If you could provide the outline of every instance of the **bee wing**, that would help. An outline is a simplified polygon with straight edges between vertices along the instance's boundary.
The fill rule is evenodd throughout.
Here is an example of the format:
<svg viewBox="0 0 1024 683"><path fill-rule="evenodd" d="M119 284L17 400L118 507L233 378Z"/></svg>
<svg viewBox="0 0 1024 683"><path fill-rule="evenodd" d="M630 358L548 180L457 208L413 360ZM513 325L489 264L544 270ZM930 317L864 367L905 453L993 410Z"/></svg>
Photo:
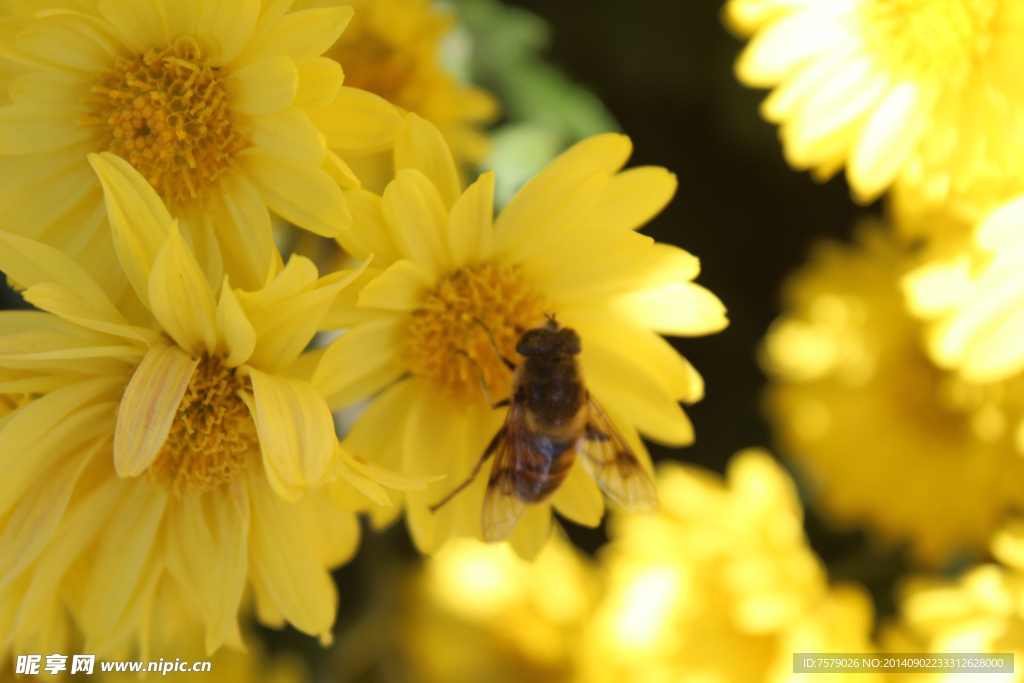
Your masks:
<svg viewBox="0 0 1024 683"><path fill-rule="evenodd" d="M586 431L577 444L577 452L585 469L596 482L603 493L611 500L630 511L640 513L655 513L659 507L654 483L612 421L591 395L587 396L588 417Z"/></svg>
<svg viewBox="0 0 1024 683"><path fill-rule="evenodd" d="M527 510L528 505L519 499L516 494L526 454L529 448L526 439L525 413L522 405L513 401L509 409L494 459L484 499L482 515L482 527L484 540L491 544L506 539Z"/></svg>

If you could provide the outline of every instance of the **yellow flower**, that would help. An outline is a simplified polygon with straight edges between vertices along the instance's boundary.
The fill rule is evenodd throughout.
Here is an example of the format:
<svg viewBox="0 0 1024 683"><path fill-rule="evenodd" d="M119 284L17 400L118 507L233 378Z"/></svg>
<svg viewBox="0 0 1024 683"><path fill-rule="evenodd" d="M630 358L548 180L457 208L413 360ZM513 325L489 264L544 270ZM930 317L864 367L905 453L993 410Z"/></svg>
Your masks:
<svg viewBox="0 0 1024 683"><path fill-rule="evenodd" d="M6 19L0 53L19 75L8 91L12 103L0 108L0 207L6 231L44 241L74 257L116 301L125 285L110 240L102 193L85 158L91 153L110 152L127 160L156 190L179 224L209 281L218 282L226 271L237 285L253 290L264 285L275 258L270 211L308 230L331 237L349 226L352 220L340 187L359 188L359 182L335 153L388 143L403 124L390 104L369 93L343 86L339 65L319 55L334 43L351 17L350 7L287 12L290 3L253 0L186 0L182 2L107 0L47 8L43 1Z"/></svg>
<svg viewBox="0 0 1024 683"><path fill-rule="evenodd" d="M896 629L887 634L888 648L893 651L919 651L927 653L1013 653L1015 674L976 674L977 679L1008 681L1020 679L1019 663L1024 655L1024 530L1018 521L1008 525L992 537L991 549L999 564L987 564L974 567L955 581L941 581L927 577L919 577L905 586L900 601L900 620ZM949 682L967 680L970 675L948 673L943 675L921 674L905 676L908 681Z"/></svg>
<svg viewBox="0 0 1024 683"><path fill-rule="evenodd" d="M660 514L654 518L620 515L613 518L612 541L600 554L600 564L607 578L605 592L590 626L581 679L590 683L696 681L747 683L792 680L793 652L868 652L873 617L870 600L860 588L850 585L829 588L824 567L810 549L803 532L801 507L791 480L766 452L753 450L738 453L729 464L726 480L703 470L667 463L659 469ZM830 674L830 680L873 681L875 676L864 674Z"/></svg>
<svg viewBox="0 0 1024 683"><path fill-rule="evenodd" d="M359 297L344 295L327 322L350 329L328 348L312 380L335 409L380 393L346 439L346 448L383 466L413 475L447 474L447 479L407 496L407 522L417 547L431 553L453 535L481 536L481 513L486 475L434 513L428 510L468 475L501 425L505 411L488 407L477 366L495 402L508 395L511 375L487 339L490 332L502 354L514 359L517 339L553 314L581 335L587 385L643 460L648 458L636 430L659 442L680 446L693 440L692 427L677 402L701 399L703 386L695 370L655 333L698 335L717 331L726 326L725 309L713 294L691 282L700 269L696 258L675 247L656 243L634 231L658 213L674 194L677 179L662 168L642 167L620 172L632 149L628 138L612 134L591 138L570 149L527 184L497 218L493 219L493 173L487 173L462 193L453 161L435 127L413 114L396 145L397 176L381 198L366 192L349 194L357 226L340 241L357 258L375 257ZM554 507L571 520L593 527L600 522L604 505L595 483L577 466L553 498ZM534 505L510 539L523 556L535 556L548 536L551 503Z"/></svg>
<svg viewBox="0 0 1024 683"><path fill-rule="evenodd" d="M497 113L497 102L483 90L460 82L441 62L441 44L452 28L455 17L439 8L433 0L298 0L296 7L351 5L355 11L351 24L324 56L339 62L344 71L346 84L379 95L403 111L415 113L433 123L442 133L461 172L467 164L482 162L489 149L488 139L480 130L481 125L493 119ZM390 154L368 157L357 152L346 156L364 183L382 188L394 175Z"/></svg>
<svg viewBox="0 0 1024 683"><path fill-rule="evenodd" d="M725 16L739 32L757 32L737 63L737 75L746 85L775 88L761 109L765 118L781 126L780 134L788 162L798 169L812 169L817 178L827 178L845 166L850 186L859 201L872 201L898 179L912 187L928 202L942 202L952 193L968 192L975 183L1002 183L1018 173L1024 148L1024 92L1015 68L1024 58L1024 1L1009 0L730 0Z"/></svg>
<svg viewBox="0 0 1024 683"><path fill-rule="evenodd" d="M359 542L358 522L350 510L388 499L374 477L401 487L404 480L369 468L340 450L327 402L308 381L317 357L301 354L336 295L359 273L353 270L319 278L313 265L298 256L254 292L231 288L227 277L213 290L155 190L119 156L107 154L90 158L105 189L115 246L143 309L126 316L76 262L51 246L0 232L0 268L27 288L22 295L40 310L0 313L0 394L32 397L0 420L0 632L7 634L2 646L20 652L66 652L67 615L85 635L85 651L102 655L130 641L146 646L151 620L159 621L161 600L184 606L205 628L205 648L211 653L224 643L239 645L236 615L245 588L251 588L260 620L329 639L337 599L329 569L349 559Z"/></svg>
<svg viewBox="0 0 1024 683"><path fill-rule="evenodd" d="M805 469L825 511L841 523L867 524L888 539L909 541L917 558L936 564L958 549L983 551L990 535L1008 509L1024 510L1024 444L1019 437L1024 409L1024 384L1019 380L988 386L971 383L932 364L922 347L922 327L907 314L897 283L909 264L909 251L879 229L862 230L855 248L826 243L818 247L809 263L786 286L786 310L769 331L763 349L764 365L773 379L766 400L782 449Z"/></svg>
<svg viewBox="0 0 1024 683"><path fill-rule="evenodd" d="M965 379L976 382L994 382L1017 376L1024 370L1024 229L1024 198L1018 197L999 206L979 222L972 236L971 245L950 255L934 257L907 275L904 284L911 311L921 318L934 321L928 328L928 349L931 357L941 367L958 371ZM1019 437L1024 448L1024 430Z"/></svg>
<svg viewBox="0 0 1024 683"><path fill-rule="evenodd" d="M430 559L402 596L397 612L380 637L392 648L398 649L418 680L427 683L474 683L482 680L515 682L526 681L555 682L571 680L580 648L580 636L597 598L598 582L594 566L557 533L533 563L520 559L506 546L492 547L467 539L456 540ZM345 642L338 643L344 655Z"/></svg>

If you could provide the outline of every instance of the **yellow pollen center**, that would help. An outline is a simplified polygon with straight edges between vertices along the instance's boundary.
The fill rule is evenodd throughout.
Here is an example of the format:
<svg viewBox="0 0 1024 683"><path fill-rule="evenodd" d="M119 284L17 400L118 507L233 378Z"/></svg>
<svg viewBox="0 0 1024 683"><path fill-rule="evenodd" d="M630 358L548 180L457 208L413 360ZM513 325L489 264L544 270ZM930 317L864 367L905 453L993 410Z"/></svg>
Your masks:
<svg viewBox="0 0 1024 683"><path fill-rule="evenodd" d="M542 298L531 289L516 269L490 263L460 269L444 278L424 298L422 306L412 313L406 337L404 361L413 374L431 379L438 391L467 402L483 400L480 374L473 361L480 367L493 400L498 401L508 396L511 375L489 341L487 330L491 332L498 350L514 363L519 361L514 347L524 332L544 323L544 311Z"/></svg>
<svg viewBox="0 0 1024 683"><path fill-rule="evenodd" d="M237 114L232 111L223 85L224 74L201 58L197 44L189 38L180 38L171 49L153 50L133 59L117 58L113 67L105 70L93 86L88 102L96 107L79 125L96 125L102 129L99 150L112 152L130 162L151 184L171 208L179 210L202 203L206 193L230 164L232 156L246 146L247 142L236 128Z"/></svg>
<svg viewBox="0 0 1024 683"><path fill-rule="evenodd" d="M150 480L168 487L179 497L185 493L202 493L234 479L246 466L248 449L258 442L256 428L247 407L237 393L242 387L241 382L214 357L200 361L180 402L166 442L147 472Z"/></svg>
<svg viewBox="0 0 1024 683"><path fill-rule="evenodd" d="M899 77L920 81L924 79L959 82L968 71L974 59L982 56L991 44L992 24L1000 0L867 0L864 5L865 28L868 47L883 63L889 71Z"/></svg>

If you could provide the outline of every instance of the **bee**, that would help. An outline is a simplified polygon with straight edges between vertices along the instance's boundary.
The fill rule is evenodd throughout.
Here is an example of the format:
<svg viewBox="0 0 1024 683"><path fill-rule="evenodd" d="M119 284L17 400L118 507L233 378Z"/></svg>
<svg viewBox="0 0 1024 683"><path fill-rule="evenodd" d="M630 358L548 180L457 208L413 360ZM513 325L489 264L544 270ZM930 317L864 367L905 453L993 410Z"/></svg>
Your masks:
<svg viewBox="0 0 1024 683"><path fill-rule="evenodd" d="M517 365L501 354L489 329L477 320L487 333L494 350L512 373L510 397L498 403L492 402L481 368L477 365L486 398L493 408L508 407L506 419L465 481L430 509L436 511L472 482L486 461L494 456L483 505L482 526L484 539L491 544L506 539L530 506L551 498L566 478L577 459L609 499L634 512L654 513L658 506L654 484L632 450L586 387L578 357L581 351L581 339L573 329L561 326L554 315L547 316L547 324L527 331L517 341L516 352L524 359Z"/></svg>

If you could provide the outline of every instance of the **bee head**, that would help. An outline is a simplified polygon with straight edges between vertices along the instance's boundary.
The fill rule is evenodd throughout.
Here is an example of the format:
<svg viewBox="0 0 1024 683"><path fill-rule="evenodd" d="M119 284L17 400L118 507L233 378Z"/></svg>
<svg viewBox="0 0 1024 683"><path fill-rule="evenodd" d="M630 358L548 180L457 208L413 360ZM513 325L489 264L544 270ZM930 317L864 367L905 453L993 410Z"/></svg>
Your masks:
<svg viewBox="0 0 1024 683"><path fill-rule="evenodd" d="M524 358L550 356L559 357L579 355L581 348L581 342L577 333L572 328L562 328L553 315L548 317L548 321L544 326L530 330L523 334L518 341L516 348L517 353Z"/></svg>

